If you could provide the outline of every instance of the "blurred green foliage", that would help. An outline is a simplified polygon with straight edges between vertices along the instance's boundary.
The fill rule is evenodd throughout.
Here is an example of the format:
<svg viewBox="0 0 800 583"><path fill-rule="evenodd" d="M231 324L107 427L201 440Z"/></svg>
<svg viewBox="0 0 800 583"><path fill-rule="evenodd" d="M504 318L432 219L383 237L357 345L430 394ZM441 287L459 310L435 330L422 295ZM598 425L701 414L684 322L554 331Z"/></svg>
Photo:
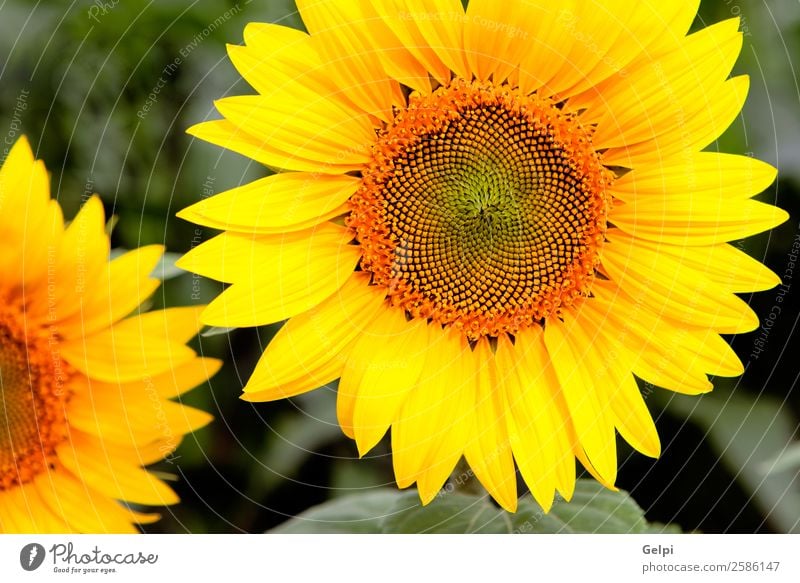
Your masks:
<svg viewBox="0 0 800 583"><path fill-rule="evenodd" d="M212 104L220 96L252 92L227 60L224 43L241 43L243 27L250 21L275 22L302 28L292 0L160 2L77 2L70 4L5 0L0 9L0 141L25 133L52 173L52 191L72 218L85 194L99 192L109 213L119 216L112 242L122 249L160 242L172 253L182 253L215 234L174 218L176 211L200 199L268 173L255 162L189 138L184 129L214 115ZM378 488L394 486L387 443L359 461L354 445L342 435L335 421L335 386L278 403L252 405L238 400L242 386L276 327L209 333L195 342L204 353L226 359L226 366L209 384L191 393L186 401L214 413L217 422L187 439L172 462L157 467L172 476L184 502L164 512L164 520L146 529L155 532L251 532L271 528L317 504L361 492L401 499ZM797 530L798 469L796 444L798 440L797 358L797 304L793 294L771 332L768 351L749 359L757 333L737 337L732 344L748 367L740 382L721 384L714 396L688 401L664 395L649 401L666 447L658 463L633 453L620 442L620 486L630 491L652 521L676 522L688 530L751 532ZM793 221L772 232L745 242L747 249L783 275L792 240L798 234L800 163L800 111L795 58L800 52L800 7L795 0L704 0L696 27L736 15L742 18L745 44L736 72L751 75L752 92L744 113L717 145L722 151L751 153L780 167L781 180L761 197L791 210ZM219 284L172 270L168 260L162 273L169 278L153 300L155 306L206 303L220 291ZM775 302L774 291L747 297L763 316ZM780 472L778 478L763 477L766 466Z"/></svg>

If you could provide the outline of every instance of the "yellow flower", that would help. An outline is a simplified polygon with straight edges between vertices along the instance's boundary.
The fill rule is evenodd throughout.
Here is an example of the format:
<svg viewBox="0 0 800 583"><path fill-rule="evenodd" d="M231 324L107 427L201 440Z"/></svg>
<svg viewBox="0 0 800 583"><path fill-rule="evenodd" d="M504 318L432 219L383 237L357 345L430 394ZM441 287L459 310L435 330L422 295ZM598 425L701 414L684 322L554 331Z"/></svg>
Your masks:
<svg viewBox="0 0 800 583"><path fill-rule="evenodd" d="M199 331L198 308L176 308L129 316L158 286L158 280L148 277L163 253L161 246L148 246L125 254L109 262L109 238L105 233L104 209L98 197L90 198L66 229L59 204L50 198L47 172L42 161L35 161L26 138L16 142L0 170L0 467L0 533L111 532L138 532L134 524L153 522L160 516L136 512L120 502L150 505L175 504L178 500L171 488L142 467L171 455L184 435L209 423L211 416L170 400L203 382L220 367L218 361L199 357L184 344Z"/></svg>
<svg viewBox="0 0 800 583"><path fill-rule="evenodd" d="M472 0L465 12L459 0L297 1L308 34L273 24L249 24L244 45L228 47L233 63L259 94L224 98L215 103L224 118L195 126L189 133L284 171L208 199L183 211L182 218L225 231L184 258L185 268L231 284L201 315L208 325L253 326L290 319L267 348L245 388L245 400L260 401L289 397L338 380L338 419L363 456L391 428L394 469L400 488L416 482L424 504L433 499L462 455L491 495L507 510L517 507L515 463L533 495L547 510L557 490L567 500L573 493L577 459L602 483L613 489L617 468L615 431L644 455L659 456L659 438L634 377L685 394L712 390L707 375L737 376L742 364L720 335L748 331L759 325L756 316L735 293L768 289L779 282L774 273L727 243L783 223L785 212L750 198L772 184L776 170L752 158L703 151L739 114L748 89L748 77L727 78L743 44L736 18L686 36L699 2L676 0L622 1Z"/></svg>

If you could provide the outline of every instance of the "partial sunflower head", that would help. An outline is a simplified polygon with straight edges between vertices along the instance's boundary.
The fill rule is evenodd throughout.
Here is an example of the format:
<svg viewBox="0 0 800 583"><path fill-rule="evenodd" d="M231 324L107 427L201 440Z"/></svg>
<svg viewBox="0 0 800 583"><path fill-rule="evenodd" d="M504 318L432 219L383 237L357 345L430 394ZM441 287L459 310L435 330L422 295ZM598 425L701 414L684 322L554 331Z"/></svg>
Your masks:
<svg viewBox="0 0 800 583"><path fill-rule="evenodd" d="M297 0L307 33L272 24L249 24L243 46L229 46L231 61L259 94L224 98L215 103L223 118L192 127L190 134L240 153L281 172L199 202L180 214L193 222L226 231L185 256L184 268L232 284L202 313L205 323L221 326L253 326L289 319L266 349L244 391L246 400L261 401L290 397L338 380L338 419L363 456L390 430L395 473L401 488L416 482L423 502L431 501L462 455L491 495L509 511L517 507L516 467L539 504L549 509L557 490L567 500L573 493L577 460L602 483L613 488L617 473L616 432L645 455L659 456L660 442L635 377L674 391L694 394L712 390L707 375L739 376L743 365L720 335L753 330L758 318L736 293L768 289L779 282L770 270L726 242L770 229L787 219L784 211L750 199L775 181L775 168L748 157L705 151L738 116L749 88L747 76L728 78L743 43L735 18L687 35L699 2L695 1L471 0L465 11L459 0L353 2Z"/></svg>
<svg viewBox="0 0 800 583"><path fill-rule="evenodd" d="M47 172L42 161L36 161L25 137L14 145L0 170L0 427L0 533L137 532L136 524L156 521L160 516L133 511L129 505L170 505L179 501L172 489L143 467L166 458L176 449L184 435L209 423L210 415L172 400L208 379L220 367L218 360L198 357L185 343L199 331L199 308L175 308L131 315L160 285L150 275L164 251L160 246L142 247L109 261L109 239L106 233L103 205L96 196L87 200L73 221L66 228L58 202L50 198Z"/></svg>

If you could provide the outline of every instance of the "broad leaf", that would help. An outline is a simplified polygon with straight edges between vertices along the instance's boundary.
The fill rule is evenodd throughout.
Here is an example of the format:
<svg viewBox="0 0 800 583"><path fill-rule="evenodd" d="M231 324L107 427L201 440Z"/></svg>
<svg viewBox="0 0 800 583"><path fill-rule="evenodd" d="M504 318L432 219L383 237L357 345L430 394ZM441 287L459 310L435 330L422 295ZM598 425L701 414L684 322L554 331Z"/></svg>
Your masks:
<svg viewBox="0 0 800 583"><path fill-rule="evenodd" d="M175 265L176 261L182 257L182 254L178 253L166 252L162 256L158 263L153 270L151 275L156 278L163 281L184 275L188 272L180 268Z"/></svg>
<svg viewBox="0 0 800 583"><path fill-rule="evenodd" d="M644 520L643 512L626 492L611 492L592 480L578 480L572 501L557 500L549 513L544 513L539 505L528 496L521 499L517 513L508 513L492 504L487 497L444 491L427 506L422 506L416 493L385 489L372 490L367 493L343 497L312 508L269 532L276 533L511 533L519 534L590 533L628 533L677 532L675 527L649 524Z"/></svg>
<svg viewBox="0 0 800 583"><path fill-rule="evenodd" d="M765 396L756 398L740 390L727 394L719 390L695 399L678 395L671 397L667 409L690 419L707 433L709 442L733 476L752 497L774 528L782 532L800 533L800 481L796 469L791 470L793 440L798 424L787 407L777 399Z"/></svg>

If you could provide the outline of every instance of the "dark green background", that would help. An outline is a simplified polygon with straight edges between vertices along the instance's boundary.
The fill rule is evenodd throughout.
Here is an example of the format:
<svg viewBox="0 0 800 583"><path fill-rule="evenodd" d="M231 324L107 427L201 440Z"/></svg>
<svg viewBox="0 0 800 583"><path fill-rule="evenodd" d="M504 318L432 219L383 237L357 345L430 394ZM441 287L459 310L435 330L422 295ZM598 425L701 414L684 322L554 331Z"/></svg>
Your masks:
<svg viewBox="0 0 800 583"><path fill-rule="evenodd" d="M240 43L245 23L259 20L301 26L292 0L164 2L35 2L0 0L0 142L23 130L52 173L52 188L68 218L74 216L85 192L100 192L108 214L118 216L112 244L124 248L163 242L170 252L181 253L214 234L174 218L175 212L211 192L219 192L265 174L265 169L239 156L191 139L183 130L213 114L211 101L224 95L251 92L226 58L224 43ZM620 441L620 486L631 491L650 519L708 532L764 532L800 530L800 499L796 378L798 374L797 303L800 280L788 290L780 315L769 329L767 349L755 359L750 356L760 331L737 337L732 344L748 368L742 380L718 380L714 394L696 399L674 398L667 392L643 386L661 434L665 453L657 463L631 451ZM186 401L214 413L217 422L187 439L173 464L163 463L157 469L173 475L183 503L165 511L163 521L146 528L153 532L260 532L311 506L338 496L392 484L391 463L385 442L360 462L353 443L343 437L335 422L335 386L284 402L251 405L237 397L275 326L211 336L196 344L204 353L226 359L225 368L207 385L192 392ZM752 75L751 95L743 115L717 145L721 151L749 153L778 165L782 173L779 182L760 197L788 209L793 219L775 231L746 241L747 249L783 275L792 241L799 234L800 114L796 57L800 54L800 4L795 0L763 1L705 0L695 27L735 15L742 16L746 42L736 71ZM169 279L153 299L154 306L206 303L221 290L218 284L184 275ZM776 306L776 290L747 297L763 318ZM770 474L770 463L793 441L792 447Z"/></svg>

